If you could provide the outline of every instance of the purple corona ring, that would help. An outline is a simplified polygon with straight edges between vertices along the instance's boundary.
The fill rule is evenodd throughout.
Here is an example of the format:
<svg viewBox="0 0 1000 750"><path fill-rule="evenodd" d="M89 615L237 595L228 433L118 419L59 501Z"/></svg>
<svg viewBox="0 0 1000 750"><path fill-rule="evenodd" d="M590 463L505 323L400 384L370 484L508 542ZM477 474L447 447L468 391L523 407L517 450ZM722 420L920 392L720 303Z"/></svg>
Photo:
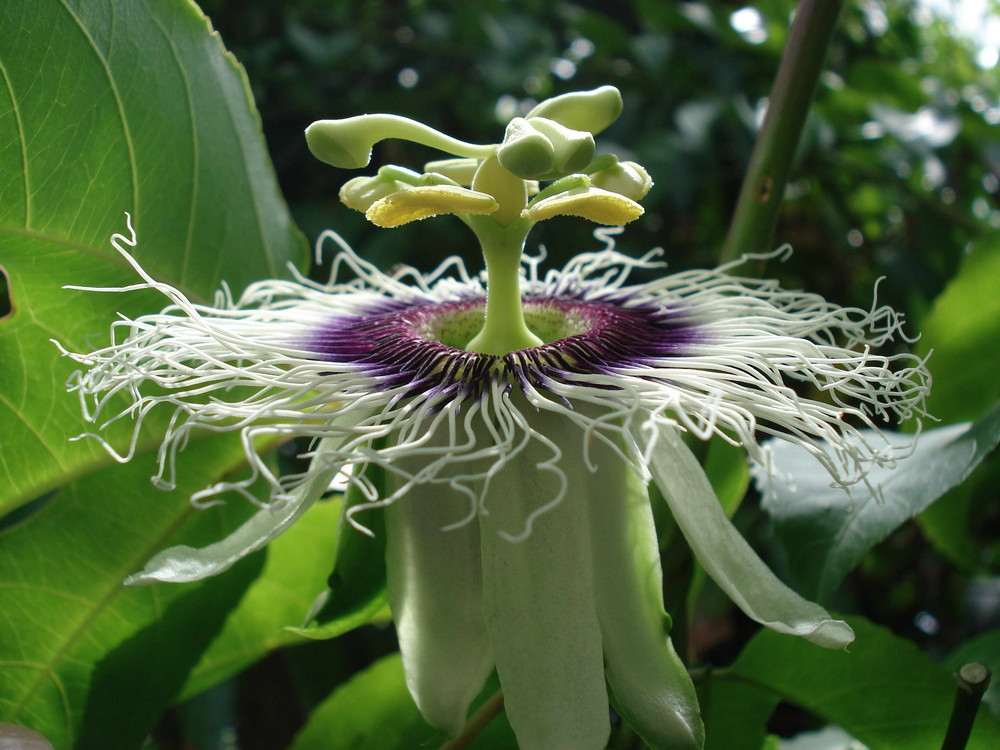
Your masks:
<svg viewBox="0 0 1000 750"><path fill-rule="evenodd" d="M463 349L482 326L486 299L481 293L459 301L380 304L347 317L337 317L308 338L306 348L337 364L361 366L379 388L399 388L405 396L420 396L431 399L479 398L493 380L546 391L556 384L597 375L614 375L629 368L654 367L663 357L682 356L699 338L697 321L664 304L630 303L630 293L606 293L600 298L590 298L587 287L558 295L540 285L538 291L524 296L524 315L529 327L546 343L501 355L478 354Z"/></svg>
<svg viewBox="0 0 1000 750"><path fill-rule="evenodd" d="M89 353L67 353L82 366L73 383L88 419L101 424L131 417L135 426L131 447L104 446L122 461L132 456L143 419L153 408L172 412L155 483L172 485L175 455L199 429L241 433L251 475L205 488L192 498L199 503L236 489L262 508L227 539L200 550L177 546L159 554L128 583L195 580L221 571L281 533L326 491L335 475L347 475L369 501L352 507L350 521L362 531L367 508L383 508L386 515L388 594L399 637L408 687L430 725L457 734L488 673L497 669L511 723L523 748L603 748L609 732L609 701L653 748L700 748L704 736L693 687L666 634L658 551L646 485L654 480L704 569L748 616L780 632L800 635L824 647L842 648L853 639L851 628L782 584L731 525L683 437L724 440L743 447L766 471L770 464L761 436L777 436L811 451L841 487L864 481L871 467L892 463L900 449L862 437L859 429L920 413L928 378L922 363L908 354L879 355L874 350L900 334L901 320L889 307L841 308L813 294L784 290L773 281L733 276L736 265L680 272L637 284L630 277L660 267L656 251L636 260L614 251L613 230L598 230L605 249L579 255L561 270L542 272L540 258L522 260L520 285L525 323L542 344L495 356L466 350L484 323L485 283L453 258L426 277L407 267L386 275L342 245L327 285L300 278L253 283L238 299L223 291L212 306L192 303L180 291L147 275L121 244L135 246L135 234L112 239L143 280L131 288L158 289L170 303L161 313L113 323L111 345ZM306 472L277 477L253 449L256 437L312 437ZM389 478L381 495L365 477L374 468ZM271 486L270 497L254 498L248 488L261 478ZM319 242L340 241L329 232Z"/></svg>

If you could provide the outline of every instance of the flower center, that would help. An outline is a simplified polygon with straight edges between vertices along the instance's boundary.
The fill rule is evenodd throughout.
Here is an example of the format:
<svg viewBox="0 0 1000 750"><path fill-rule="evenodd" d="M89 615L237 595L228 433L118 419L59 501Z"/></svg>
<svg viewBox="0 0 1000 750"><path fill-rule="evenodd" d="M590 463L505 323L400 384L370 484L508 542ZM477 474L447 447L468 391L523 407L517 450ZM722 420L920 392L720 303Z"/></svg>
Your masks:
<svg viewBox="0 0 1000 750"><path fill-rule="evenodd" d="M307 347L319 357L364 373L387 388L402 388L414 393L459 393L476 397L491 382L521 382L545 389L555 381L578 382L581 376L604 382L609 376L637 368L647 370L652 362L663 357L684 355L703 336L687 312L654 305L626 304L627 299L588 300L572 297L528 296L523 299L524 319L542 344L499 355L472 352L466 347L481 329L486 305L482 297L443 302L392 302L369 312L334 320L313 333ZM612 381L600 387L613 387Z"/></svg>
<svg viewBox="0 0 1000 750"><path fill-rule="evenodd" d="M483 300L468 301L435 305L428 311L421 310L405 316L412 318L412 330L415 335L456 349L467 350L468 343L481 330L484 318L485 304ZM600 316L594 314L593 305L550 298L524 299L524 318L530 330L546 344L590 332Z"/></svg>
<svg viewBox="0 0 1000 750"><path fill-rule="evenodd" d="M554 299L542 299L525 302L525 318L529 328L547 344L591 331L598 316L592 314L594 310L589 310L590 314L585 306Z"/></svg>
<svg viewBox="0 0 1000 750"><path fill-rule="evenodd" d="M412 332L419 337L456 349L464 350L469 342L481 329L483 324L485 304L483 300L476 300L467 302L447 303L433 306L429 309L418 308L404 318L411 317Z"/></svg>

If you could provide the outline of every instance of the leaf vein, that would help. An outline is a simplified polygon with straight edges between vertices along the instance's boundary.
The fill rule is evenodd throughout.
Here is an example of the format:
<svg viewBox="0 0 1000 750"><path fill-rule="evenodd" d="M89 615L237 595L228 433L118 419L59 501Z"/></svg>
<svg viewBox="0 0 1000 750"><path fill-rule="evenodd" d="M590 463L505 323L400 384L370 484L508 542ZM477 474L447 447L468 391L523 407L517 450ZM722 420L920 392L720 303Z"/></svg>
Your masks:
<svg viewBox="0 0 1000 750"><path fill-rule="evenodd" d="M139 203L137 165L134 144L126 115L122 96L107 59L102 53L83 21L69 5L66 0L59 1L76 24L89 44L100 63L107 79L110 90L114 98L121 125L123 137L128 153L128 159L132 189L132 209L134 213L139 214Z"/></svg>
<svg viewBox="0 0 1000 750"><path fill-rule="evenodd" d="M30 226L31 208L31 196L26 143L23 124L17 99L5 65L0 59L0 71L11 100L12 110L18 133L18 140L21 148L22 168L24 185L25 205L25 211L24 224L26 228Z"/></svg>

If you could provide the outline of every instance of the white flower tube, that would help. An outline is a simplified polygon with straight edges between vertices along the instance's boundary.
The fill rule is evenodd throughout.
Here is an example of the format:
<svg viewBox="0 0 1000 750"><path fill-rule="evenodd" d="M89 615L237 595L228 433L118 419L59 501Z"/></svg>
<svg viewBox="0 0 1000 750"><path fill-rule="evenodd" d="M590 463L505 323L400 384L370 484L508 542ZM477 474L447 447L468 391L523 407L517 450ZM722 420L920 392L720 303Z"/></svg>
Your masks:
<svg viewBox="0 0 1000 750"><path fill-rule="evenodd" d="M582 449L577 428L565 417L543 412L529 416L531 433L539 438L488 478L484 514L480 516L483 562L484 613L504 694L505 708L522 750L601 750L607 743L610 727L601 630L594 593L594 568L602 562L593 558L586 504L580 494L590 478L582 462L567 459L559 445L578 456ZM537 512L546 504L555 506L538 516Z"/></svg>
<svg viewBox="0 0 1000 750"><path fill-rule="evenodd" d="M588 475L580 473L586 489L594 560L594 584L603 638L608 684L617 709L649 746L658 750L689 750L702 747L705 736L694 687L686 669L674 649L665 628L668 619L663 608L663 594L659 550L646 485L624 461L608 447L592 444L589 457L597 470Z"/></svg>

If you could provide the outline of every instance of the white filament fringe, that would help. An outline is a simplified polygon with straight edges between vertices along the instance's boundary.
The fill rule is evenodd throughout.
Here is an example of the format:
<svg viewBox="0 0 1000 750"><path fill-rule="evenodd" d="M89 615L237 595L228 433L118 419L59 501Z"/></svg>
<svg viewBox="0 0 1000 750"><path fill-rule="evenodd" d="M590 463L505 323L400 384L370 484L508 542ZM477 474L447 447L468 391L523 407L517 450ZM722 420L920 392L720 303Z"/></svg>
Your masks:
<svg viewBox="0 0 1000 750"><path fill-rule="evenodd" d="M512 542L528 537L534 519L564 500L567 467L562 449L533 426L537 411L553 412L575 422L586 447L596 439L613 448L644 478L651 444L637 446L630 434L655 434L657 425L673 425L703 440L716 435L743 448L765 468L771 467L760 436L776 436L804 447L823 464L837 487L864 482L870 467L892 464L901 449L861 438L858 429L921 414L930 379L923 362L907 352L881 356L873 350L902 335L902 316L874 301L869 310L839 307L814 294L781 289L774 280L738 277L730 273L747 260L785 257L790 248L744 258L714 270L684 270L645 284L628 285L632 272L663 267L658 248L635 260L613 249L617 228L597 230L605 249L577 256L561 270L539 271L542 256L524 259L523 293L667 311L698 336L678 354L647 359L641 365L607 362L608 372L562 371L546 378L545 390L494 376L477 401L458 396L458 384L444 382L425 397L412 397L407 384L386 388L359 364L329 361L309 349L312 333L333 321L355 319L387 301L406 304L451 302L485 297L484 281L453 257L426 276L405 265L388 275L355 254L339 235L324 231L317 244L317 256L327 241L337 245L329 283L310 281L292 269L293 279L256 281L237 297L223 287L212 306L193 303L180 290L151 278L128 251L138 243L127 213L128 236L116 233L110 241L142 281L117 288L70 287L98 292L159 291L169 303L161 312L112 322L109 345L87 353L61 352L81 365L68 386L79 394L84 417L100 431L128 419L132 429L111 439L89 432L118 462L134 457L145 421L154 409L169 413L153 483L168 489L176 484L176 455L196 432L240 432L250 476L205 487L191 498L198 505L217 503L219 495L233 490L260 506L284 502L297 486L330 469L347 470L368 502L351 510L351 520L363 508L389 505L416 485L441 484L469 498L468 513L455 527L488 512L489 480L509 462L540 452L537 470L556 474L562 489L538 506L523 529L510 531ZM254 449L260 439L305 437L329 447L308 451L308 471L277 477ZM394 476L394 492L379 498L359 470L371 464ZM257 498L249 489L260 479L270 487L267 499ZM419 470L401 468L400 457L419 458Z"/></svg>

